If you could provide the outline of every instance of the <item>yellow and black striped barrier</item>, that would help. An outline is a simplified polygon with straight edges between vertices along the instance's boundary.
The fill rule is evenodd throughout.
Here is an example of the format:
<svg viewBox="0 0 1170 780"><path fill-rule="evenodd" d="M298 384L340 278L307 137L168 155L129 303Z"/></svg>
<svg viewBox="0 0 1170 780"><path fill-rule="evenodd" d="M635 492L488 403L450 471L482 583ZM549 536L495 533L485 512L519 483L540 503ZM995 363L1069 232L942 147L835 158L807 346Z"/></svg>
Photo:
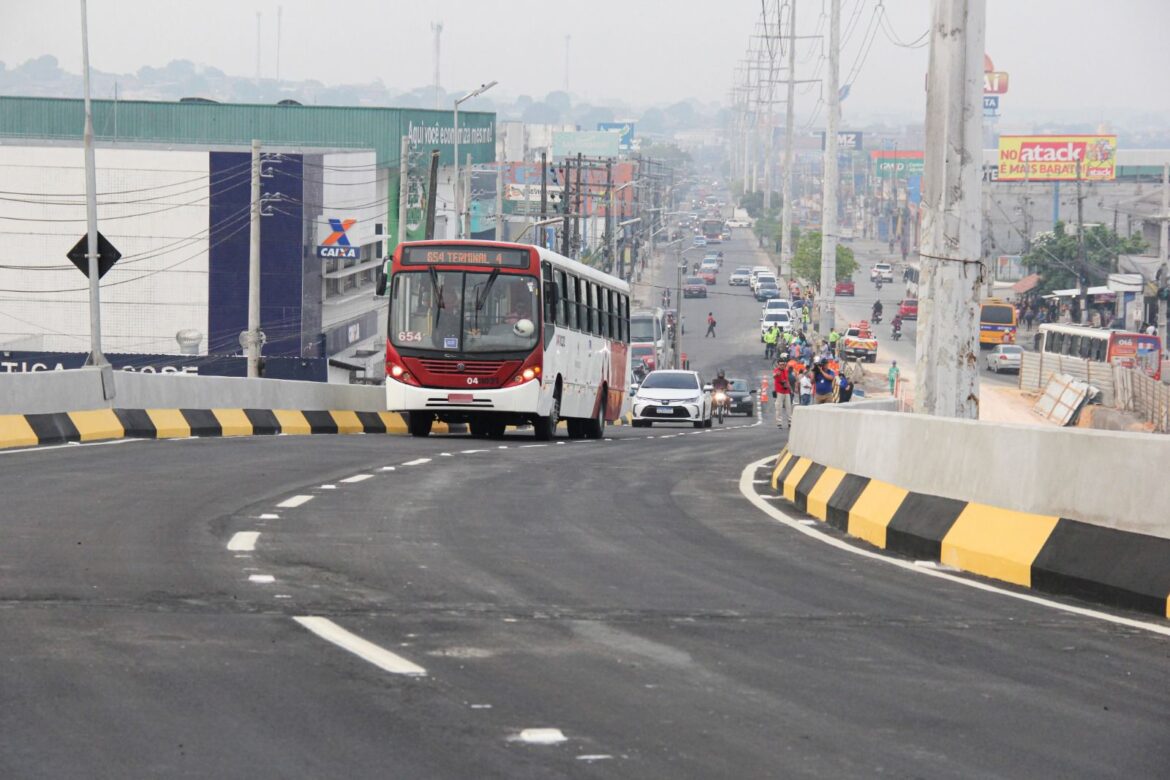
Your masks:
<svg viewBox="0 0 1170 780"><path fill-rule="evenodd" d="M772 474L771 487L798 510L881 549L913 558L936 561L972 573L1045 592L1076 597L1118 607L1153 613L1170 618L1170 539L1119 530L1062 517L1033 514L976 503L916 493L888 483L821 465L783 450L778 457Z"/></svg>
<svg viewBox="0 0 1170 780"><path fill-rule="evenodd" d="M106 409L40 414L0 415L0 449L77 442L86 442L127 438L145 438L222 437L264 435L355 434L406 434L408 425L398 413L339 410L308 411L228 408L224 409ZM448 424L435 422L432 433L449 433Z"/></svg>

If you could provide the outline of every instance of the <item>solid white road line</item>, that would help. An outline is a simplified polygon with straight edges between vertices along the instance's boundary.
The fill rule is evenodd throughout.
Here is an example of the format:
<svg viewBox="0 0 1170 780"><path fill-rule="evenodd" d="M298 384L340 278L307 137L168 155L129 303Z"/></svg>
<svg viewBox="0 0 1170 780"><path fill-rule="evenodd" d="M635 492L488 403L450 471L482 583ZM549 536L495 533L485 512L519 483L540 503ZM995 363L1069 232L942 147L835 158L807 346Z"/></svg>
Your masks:
<svg viewBox="0 0 1170 780"><path fill-rule="evenodd" d="M249 576L249 581L258 584L270 584L274 582L276 578L272 575L266 574L254 574Z"/></svg>
<svg viewBox="0 0 1170 780"><path fill-rule="evenodd" d="M425 669L409 661L342 628L326 618L314 616L298 616L293 619L308 630L323 639L349 652L389 673L424 677L427 673Z"/></svg>
<svg viewBox="0 0 1170 780"><path fill-rule="evenodd" d="M255 550L255 545L260 533L253 531L236 532L229 541L227 545L227 550L232 551L237 551L246 552Z"/></svg>
<svg viewBox="0 0 1170 780"><path fill-rule="evenodd" d="M340 480L343 483L352 484L361 482L371 478L374 475L368 474L359 474Z"/></svg>
<svg viewBox="0 0 1170 780"><path fill-rule="evenodd" d="M404 466L412 466L425 464L430 462L432 460L429 458L420 458L401 464Z"/></svg>
<svg viewBox="0 0 1170 780"><path fill-rule="evenodd" d="M1170 625L1160 625L1113 615L1095 610L1061 603L1026 593L1018 593L964 577L956 576L940 570L921 567L912 562L891 557L864 549L822 532L818 526L805 526L797 519L778 508L769 504L752 487L753 472L764 464L776 458L772 456L746 465L741 473L739 485L740 492L751 503L773 519L805 535L846 552L880 562L922 575L944 579L956 584L996 594L1080 616L1109 622L1170 637Z"/></svg>
<svg viewBox="0 0 1170 780"><path fill-rule="evenodd" d="M312 500L315 497L311 495L297 495L289 498L284 501L277 504L277 507L282 508L293 508L298 507Z"/></svg>

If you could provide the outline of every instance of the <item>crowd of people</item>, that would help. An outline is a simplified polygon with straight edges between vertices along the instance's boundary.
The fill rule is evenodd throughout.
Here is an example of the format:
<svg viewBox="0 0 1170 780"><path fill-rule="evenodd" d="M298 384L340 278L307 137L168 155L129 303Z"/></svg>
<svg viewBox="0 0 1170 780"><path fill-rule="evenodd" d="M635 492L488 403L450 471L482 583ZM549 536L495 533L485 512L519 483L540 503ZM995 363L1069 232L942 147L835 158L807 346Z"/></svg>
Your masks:
<svg viewBox="0 0 1170 780"><path fill-rule="evenodd" d="M794 404L805 405L848 402L852 397L854 386L827 341L821 342L819 349L810 344L803 331L784 335L789 337L786 351L779 352L775 357L773 365L772 393L775 410L775 422L778 427L787 428L791 423L791 415Z"/></svg>

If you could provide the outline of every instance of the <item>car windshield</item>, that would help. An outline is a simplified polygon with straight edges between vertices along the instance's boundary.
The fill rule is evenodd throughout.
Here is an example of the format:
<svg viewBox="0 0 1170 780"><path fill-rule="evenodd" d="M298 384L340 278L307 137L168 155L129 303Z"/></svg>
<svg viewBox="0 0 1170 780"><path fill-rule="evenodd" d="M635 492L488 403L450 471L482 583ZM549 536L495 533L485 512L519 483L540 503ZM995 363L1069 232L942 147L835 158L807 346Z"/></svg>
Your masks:
<svg viewBox="0 0 1170 780"><path fill-rule="evenodd" d="M394 276L390 300L390 340L396 346L416 349L467 352L498 352L530 350L537 345L540 331L539 318L538 281L532 276L493 272L435 271L420 270L398 273ZM516 327L525 320L532 324L531 328Z"/></svg>
<svg viewBox="0 0 1170 780"><path fill-rule="evenodd" d="M687 278L687 284L694 285L701 285L705 284L703 279L701 277L693 276Z"/></svg>
<svg viewBox="0 0 1170 780"><path fill-rule="evenodd" d="M773 281L763 281L757 284L758 289L769 290L778 290L776 283Z"/></svg>
<svg viewBox="0 0 1170 780"><path fill-rule="evenodd" d="M647 376L640 388L645 389L666 389L689 390L699 390L698 382L695 376L689 373L653 372Z"/></svg>
<svg viewBox="0 0 1170 780"><path fill-rule="evenodd" d="M917 300L905 300L902 305L908 307L917 307L918 303Z"/></svg>
<svg viewBox="0 0 1170 780"><path fill-rule="evenodd" d="M1008 354L1022 354L1022 348L1018 346L1000 346L1000 352Z"/></svg>
<svg viewBox="0 0 1170 780"><path fill-rule="evenodd" d="M638 345L631 348L631 352L633 356L639 358L653 356L655 348L651 345Z"/></svg>
<svg viewBox="0 0 1170 780"><path fill-rule="evenodd" d="M788 314L777 312L775 313L769 313L766 317L765 321L770 322L785 322L789 320Z"/></svg>
<svg viewBox="0 0 1170 780"><path fill-rule="evenodd" d="M742 379L731 379L731 391L748 392L748 386L746 381Z"/></svg>

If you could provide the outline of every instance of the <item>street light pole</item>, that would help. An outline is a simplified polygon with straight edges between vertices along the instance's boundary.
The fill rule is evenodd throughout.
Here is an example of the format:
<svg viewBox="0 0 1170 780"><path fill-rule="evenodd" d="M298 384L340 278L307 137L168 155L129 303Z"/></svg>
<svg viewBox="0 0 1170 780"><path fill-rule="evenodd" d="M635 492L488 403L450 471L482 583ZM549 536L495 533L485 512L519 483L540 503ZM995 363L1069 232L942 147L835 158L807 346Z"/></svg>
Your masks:
<svg viewBox="0 0 1170 780"><path fill-rule="evenodd" d="M459 126L458 122L459 106L463 103L485 92L499 83L496 81L492 81L486 84L454 101L454 114L453 121L454 137L453 141L454 149L454 198L457 226L457 238L464 238L463 223L463 206L461 194L460 164L459 155Z"/></svg>
<svg viewBox="0 0 1170 780"><path fill-rule="evenodd" d="M90 97L89 63L86 0L81 0L84 104L84 129L83 134L86 193L87 247L91 342L91 349L87 365L102 366L108 363L102 352L101 337L99 283L99 257L97 232L96 183L96 168L93 141L93 127Z"/></svg>

